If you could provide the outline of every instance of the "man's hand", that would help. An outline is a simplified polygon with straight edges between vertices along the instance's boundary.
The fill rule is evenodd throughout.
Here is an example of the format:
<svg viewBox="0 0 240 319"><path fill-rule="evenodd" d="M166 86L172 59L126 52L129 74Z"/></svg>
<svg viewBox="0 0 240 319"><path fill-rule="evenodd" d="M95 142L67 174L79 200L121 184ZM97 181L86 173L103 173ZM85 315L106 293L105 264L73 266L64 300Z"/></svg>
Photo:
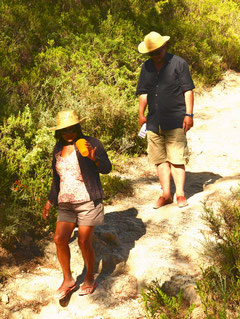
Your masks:
<svg viewBox="0 0 240 319"><path fill-rule="evenodd" d="M145 116L139 116L139 124L142 126L145 122L146 124L147 120Z"/></svg>
<svg viewBox="0 0 240 319"><path fill-rule="evenodd" d="M46 219L49 214L50 209L52 205L52 203L48 200L44 206L43 208L42 215L43 219L47 220Z"/></svg>
<svg viewBox="0 0 240 319"><path fill-rule="evenodd" d="M190 130L191 127L193 127L193 118L192 118L189 116L185 116L184 120L183 121L183 128L185 132L185 133L189 130Z"/></svg>

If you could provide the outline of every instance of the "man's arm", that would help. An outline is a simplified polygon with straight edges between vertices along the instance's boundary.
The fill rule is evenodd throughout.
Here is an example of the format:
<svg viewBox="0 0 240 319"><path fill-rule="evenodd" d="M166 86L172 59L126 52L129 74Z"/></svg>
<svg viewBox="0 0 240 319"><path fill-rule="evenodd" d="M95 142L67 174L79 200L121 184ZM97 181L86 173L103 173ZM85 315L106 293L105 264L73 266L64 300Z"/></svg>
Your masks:
<svg viewBox="0 0 240 319"><path fill-rule="evenodd" d="M145 109L146 111L147 103L147 94L142 94L140 95L139 96L139 124L142 126L147 121L145 116L144 115Z"/></svg>
<svg viewBox="0 0 240 319"><path fill-rule="evenodd" d="M186 108L186 112L187 114L191 114L193 113L194 99L194 95L192 90L191 90L184 92ZM193 125L193 118L189 116L185 116L183 122L183 128L186 133Z"/></svg>

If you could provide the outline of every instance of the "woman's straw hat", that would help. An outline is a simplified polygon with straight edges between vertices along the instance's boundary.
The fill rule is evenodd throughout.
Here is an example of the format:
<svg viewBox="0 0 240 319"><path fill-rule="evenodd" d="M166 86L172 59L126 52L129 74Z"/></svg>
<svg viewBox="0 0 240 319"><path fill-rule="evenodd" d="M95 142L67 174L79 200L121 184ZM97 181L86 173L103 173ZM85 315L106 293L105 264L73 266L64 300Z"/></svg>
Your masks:
<svg viewBox="0 0 240 319"><path fill-rule="evenodd" d="M144 37L144 41L140 43L138 47L138 51L141 53L148 53L156 50L164 45L170 38L169 36L161 36L159 33L152 31Z"/></svg>
<svg viewBox="0 0 240 319"><path fill-rule="evenodd" d="M74 110L63 110L65 111L61 111L57 114L56 121L56 126L49 129L52 131L58 130L71 126L78 124L80 122L76 113Z"/></svg>

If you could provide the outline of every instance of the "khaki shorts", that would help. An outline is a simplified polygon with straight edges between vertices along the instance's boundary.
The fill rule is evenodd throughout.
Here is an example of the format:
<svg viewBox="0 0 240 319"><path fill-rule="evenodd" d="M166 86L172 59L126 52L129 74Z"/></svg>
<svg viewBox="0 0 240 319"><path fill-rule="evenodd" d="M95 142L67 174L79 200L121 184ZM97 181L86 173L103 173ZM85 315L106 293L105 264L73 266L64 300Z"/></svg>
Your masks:
<svg viewBox="0 0 240 319"><path fill-rule="evenodd" d="M79 226L91 226L102 225L104 222L104 207L101 201L88 201L90 202L78 203L60 203L58 207L58 214L57 221L61 221L75 223Z"/></svg>
<svg viewBox="0 0 240 319"><path fill-rule="evenodd" d="M149 131L147 132L148 144L148 152L149 162L156 165L166 162L169 162L173 164L179 165L186 164L187 161L188 151L186 135L183 129L181 128L170 130L162 131L159 127L159 134Z"/></svg>

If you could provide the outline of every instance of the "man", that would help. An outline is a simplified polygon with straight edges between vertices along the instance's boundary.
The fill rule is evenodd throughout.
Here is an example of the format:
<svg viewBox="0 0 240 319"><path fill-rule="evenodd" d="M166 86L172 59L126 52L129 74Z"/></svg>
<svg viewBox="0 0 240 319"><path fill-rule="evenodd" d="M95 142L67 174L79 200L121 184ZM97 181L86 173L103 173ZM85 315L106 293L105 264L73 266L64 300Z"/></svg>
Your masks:
<svg viewBox="0 0 240 319"><path fill-rule="evenodd" d="M193 93L194 85L186 61L180 57L167 53L166 48L170 36L162 36L156 32L150 32L138 46L138 51L143 54L147 54L151 57L143 63L136 92L139 97L139 120L140 126L147 122L148 154L150 163L156 164L157 172L163 193L158 199L154 206L155 209L173 202L172 196L170 192L170 180L172 174L175 185L177 202L179 207L183 207L187 205L187 201L184 194L185 172L186 159L188 150L187 147L186 132L193 126L193 108L194 100ZM148 104L148 112L147 119L144 114Z"/></svg>

